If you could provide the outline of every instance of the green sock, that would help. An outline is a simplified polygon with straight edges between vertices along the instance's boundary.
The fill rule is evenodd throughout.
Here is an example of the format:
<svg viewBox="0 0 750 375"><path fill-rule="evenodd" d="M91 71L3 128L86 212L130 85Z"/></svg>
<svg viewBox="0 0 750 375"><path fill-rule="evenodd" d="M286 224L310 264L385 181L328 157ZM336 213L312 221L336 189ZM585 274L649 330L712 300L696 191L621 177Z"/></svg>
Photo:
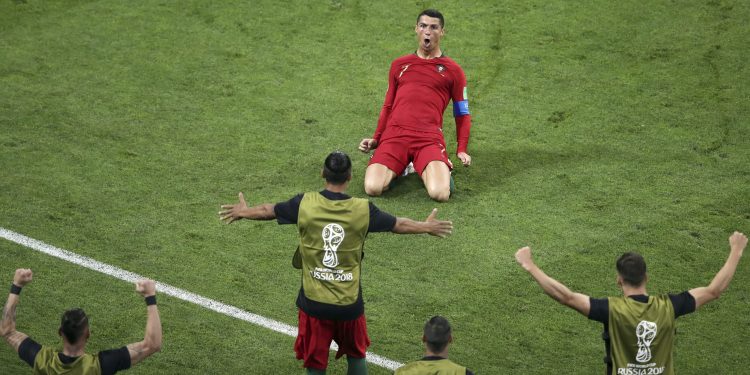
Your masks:
<svg viewBox="0 0 750 375"><path fill-rule="evenodd" d="M347 355L348 370L346 375L367 375L367 369L366 362L365 358L353 358Z"/></svg>
<svg viewBox="0 0 750 375"><path fill-rule="evenodd" d="M386 190L391 190L397 185L397 181L399 180L398 176L396 176L390 181L388 185L388 189Z"/></svg>
<svg viewBox="0 0 750 375"><path fill-rule="evenodd" d="M307 375L324 375L326 374L326 370L321 370L310 368L306 368L306 371Z"/></svg>

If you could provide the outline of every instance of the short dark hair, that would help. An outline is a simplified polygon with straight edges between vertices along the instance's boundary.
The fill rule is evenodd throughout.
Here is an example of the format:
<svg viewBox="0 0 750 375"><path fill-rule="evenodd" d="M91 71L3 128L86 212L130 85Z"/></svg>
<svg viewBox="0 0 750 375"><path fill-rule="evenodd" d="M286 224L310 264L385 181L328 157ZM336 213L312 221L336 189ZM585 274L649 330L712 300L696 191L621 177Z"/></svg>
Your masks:
<svg viewBox="0 0 750 375"><path fill-rule="evenodd" d="M352 165L351 161L348 155L340 151L335 151L330 153L325 160L323 171L323 175L327 182L338 185L346 182L350 178Z"/></svg>
<svg viewBox="0 0 750 375"><path fill-rule="evenodd" d="M424 337L427 347L431 352L436 353L443 351L450 341L452 330L451 326L447 319L441 316L435 316L428 320L424 327Z"/></svg>
<svg viewBox="0 0 750 375"><path fill-rule="evenodd" d="M628 252L621 255L616 262L617 271L625 283L632 286L641 286L645 280L647 268L644 258L639 254L631 252Z"/></svg>
<svg viewBox="0 0 750 375"><path fill-rule="evenodd" d="M74 344L78 342L84 334L88 326L88 318L85 312L79 308L74 308L64 312L61 319L60 330L61 334L64 335L67 340L70 344Z"/></svg>
<svg viewBox="0 0 750 375"><path fill-rule="evenodd" d="M420 18L424 15L433 18L437 18L440 20L440 24L441 28L444 27L444 18L442 14L437 10L433 9L427 9L423 11L418 15L417 19L417 23L418 23Z"/></svg>

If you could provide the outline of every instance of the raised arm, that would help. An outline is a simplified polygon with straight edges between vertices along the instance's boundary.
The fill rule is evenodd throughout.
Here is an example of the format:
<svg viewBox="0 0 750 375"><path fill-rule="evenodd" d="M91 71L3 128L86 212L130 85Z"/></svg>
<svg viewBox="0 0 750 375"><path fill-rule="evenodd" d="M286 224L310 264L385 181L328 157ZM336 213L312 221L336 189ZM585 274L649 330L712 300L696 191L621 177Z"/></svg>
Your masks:
<svg viewBox="0 0 750 375"><path fill-rule="evenodd" d="M396 219L396 223L392 231L393 233L404 234L421 234L426 233L443 238L449 236L452 232L453 226L451 221L436 220L437 212L437 208L434 208L425 221L417 221L407 218L399 217Z"/></svg>
<svg viewBox="0 0 750 375"><path fill-rule="evenodd" d="M12 286L2 313L2 319L0 322L0 333L8 344L17 352L20 345L28 336L22 332L16 331L16 309L20 299L21 288L31 282L33 275L31 269L16 269Z"/></svg>
<svg viewBox="0 0 750 375"><path fill-rule="evenodd" d="M155 282L151 280L144 280L136 282L136 291L146 299L147 309L147 320L144 337L142 341L127 345L131 361L131 366L136 364L151 355L161 350L162 342L162 330L159 313L156 303L156 291Z"/></svg>
<svg viewBox="0 0 750 375"><path fill-rule="evenodd" d="M732 279L739 261L747 244L748 240L746 236L742 233L736 231L729 237L730 249L730 253L725 263L707 287L700 287L689 290L689 292L694 298L696 302L696 309L707 303L719 298L722 293L726 290L729 284Z"/></svg>
<svg viewBox="0 0 750 375"><path fill-rule="evenodd" d="M258 205L252 207L248 207L242 192L239 192L239 203L231 205L222 205L221 207L223 210L219 212L220 220L224 221L228 224L240 219L263 220L271 220L276 218L274 210L274 204L268 203Z"/></svg>
<svg viewBox="0 0 750 375"><path fill-rule="evenodd" d="M532 276L542 288L545 293L560 303L577 311L585 316L589 316L590 306L590 300L589 296L579 293L574 292L561 283L545 274L533 261L530 247L523 247L516 252L515 256L517 261L525 270L529 272Z"/></svg>

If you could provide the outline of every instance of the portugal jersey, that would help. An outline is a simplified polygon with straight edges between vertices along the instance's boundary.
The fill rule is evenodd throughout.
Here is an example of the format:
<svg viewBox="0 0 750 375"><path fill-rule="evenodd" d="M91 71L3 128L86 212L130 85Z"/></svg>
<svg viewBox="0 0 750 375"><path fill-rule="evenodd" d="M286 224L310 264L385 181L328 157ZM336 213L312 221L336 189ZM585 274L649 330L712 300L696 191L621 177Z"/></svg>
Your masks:
<svg viewBox="0 0 750 375"><path fill-rule="evenodd" d="M397 127L416 132L439 139L445 144L442 132L443 114L449 102L453 100L453 115L458 118L469 114L465 75L461 67L449 57L443 56L431 59L423 59L413 53L399 58L392 62L389 74L389 86L378 123L378 127L373 137L380 142L387 140L390 134L388 130ZM468 141L470 124L463 126L457 130L458 152L465 151Z"/></svg>

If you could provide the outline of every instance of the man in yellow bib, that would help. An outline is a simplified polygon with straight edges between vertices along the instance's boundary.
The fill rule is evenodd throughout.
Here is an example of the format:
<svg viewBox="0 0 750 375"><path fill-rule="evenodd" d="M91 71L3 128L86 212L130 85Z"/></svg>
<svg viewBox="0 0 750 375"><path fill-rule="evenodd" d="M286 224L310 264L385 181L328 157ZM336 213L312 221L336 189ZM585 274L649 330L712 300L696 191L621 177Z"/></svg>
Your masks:
<svg viewBox="0 0 750 375"><path fill-rule="evenodd" d="M112 374L118 371L128 369L152 354L160 350L162 341L162 330L156 302L154 280L143 280L136 283L136 292L144 296L147 307L147 319L144 340L117 349L102 351L95 355L84 353L90 334L87 315L82 309L76 308L64 312L58 332L63 342L63 351L58 351L52 347L42 346L25 334L15 330L15 315L22 288L32 281L33 274L30 269L18 269L15 273L0 325L0 333L11 347L18 353L20 358L32 366L34 374L48 374L87 375Z"/></svg>
<svg viewBox="0 0 750 375"><path fill-rule="evenodd" d="M447 319L441 316L435 316L426 322L422 340L425 345L425 356L420 360L409 363L399 368L395 371L395 375L474 375L470 370L453 362L448 359L448 346L453 340L451 326Z"/></svg>
<svg viewBox="0 0 750 375"><path fill-rule="evenodd" d="M554 299L588 317L604 324L604 338L606 350L605 362L607 366L607 374L617 375L624 374L652 374L669 375L674 374L673 359L673 351L675 328L675 320L680 316L691 313L705 304L718 298L728 286L735 272L738 263L747 244L747 237L739 232L735 232L729 237L730 253L724 265L707 287L694 288L676 295L669 294L649 296L646 290L647 277L645 260L637 253L625 253L617 261L617 283L623 292L623 296L596 299L580 293L573 292L559 282L548 276L533 262L530 247L523 247L516 252L516 259L521 266L532 275L546 293Z"/></svg>
<svg viewBox="0 0 750 375"><path fill-rule="evenodd" d="M267 203L248 208L241 192L237 204L222 206L223 211L219 212L220 219L230 223L240 219L263 220L276 219L279 224L296 224L300 240L293 262L294 266L302 270L302 283L297 300L299 327L295 347L296 356L303 361L308 374L325 374L331 341L336 341L339 347L336 358L346 355L350 375L367 374L365 359L366 350L370 343L367 333L360 280L365 238L369 232L390 232L402 234L415 234L426 233L434 236L443 237L450 235L453 223L436 219L436 208L424 222L393 216L380 210L366 199L354 198L345 194L351 179L351 160L345 153L337 151L332 153L325 159L322 176L325 180L325 190L300 194L287 201L275 204Z"/></svg>

